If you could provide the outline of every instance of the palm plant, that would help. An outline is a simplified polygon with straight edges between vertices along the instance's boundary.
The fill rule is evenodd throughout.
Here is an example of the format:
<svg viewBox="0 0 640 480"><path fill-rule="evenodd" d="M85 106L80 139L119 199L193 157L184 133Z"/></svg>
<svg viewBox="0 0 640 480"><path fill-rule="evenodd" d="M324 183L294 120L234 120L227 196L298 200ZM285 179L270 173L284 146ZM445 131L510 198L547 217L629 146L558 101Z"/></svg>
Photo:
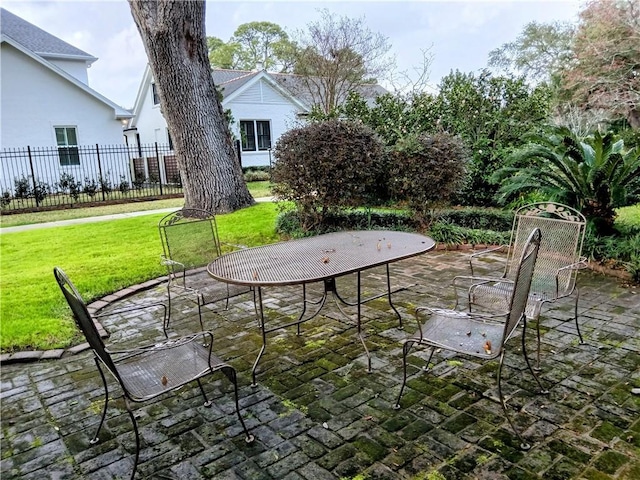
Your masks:
<svg viewBox="0 0 640 480"><path fill-rule="evenodd" d="M582 138L566 127L553 127L548 135L534 135L528 144L510 155L507 166L495 172L493 179L501 184L498 191L499 201L504 202L523 194L537 191L549 200L558 201L579 209L594 225L599 234L611 234L616 214L614 208L624 206L629 193L628 189L633 179L640 176L640 148L626 149L623 141L610 132L603 135L598 132Z"/></svg>

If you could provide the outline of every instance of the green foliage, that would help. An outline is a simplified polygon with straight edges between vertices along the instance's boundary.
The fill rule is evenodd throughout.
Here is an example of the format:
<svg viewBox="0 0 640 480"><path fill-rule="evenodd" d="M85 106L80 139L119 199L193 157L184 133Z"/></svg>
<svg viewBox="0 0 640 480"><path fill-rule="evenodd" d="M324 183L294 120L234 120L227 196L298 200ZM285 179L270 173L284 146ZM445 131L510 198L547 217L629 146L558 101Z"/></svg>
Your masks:
<svg viewBox="0 0 640 480"><path fill-rule="evenodd" d="M498 170L493 178L501 183L499 194L502 202L527 192L539 191L550 200L555 200L576 208L595 223L599 235L612 233L616 207L624 206L628 200L628 187L634 179L640 176L640 148L626 149L623 142L611 132L603 135L597 132L587 137L580 137L566 127L552 127L548 134L533 135L529 144L514 152L510 158L510 165Z"/></svg>
<svg viewBox="0 0 640 480"><path fill-rule="evenodd" d="M435 211L433 215L434 221L442 221L452 223L461 227L472 229L481 229L502 232L510 231L512 227L514 216L512 211L496 209L478 208L460 208L458 209L444 209Z"/></svg>
<svg viewBox="0 0 640 480"><path fill-rule="evenodd" d="M468 179L457 199L458 204L468 205L491 206L495 205L494 196L498 186L490 177L495 170L503 165L506 157L512 148L521 145L523 136L537 127L547 118L550 102L550 91L543 85L531 89L522 78L500 77L492 77L487 71L483 71L480 75L453 73L443 79L439 87L438 102L438 126L461 137L473 154L473 159L470 165Z"/></svg>
<svg viewBox="0 0 640 480"><path fill-rule="evenodd" d="M380 176L383 154L383 145L372 130L360 123L354 122L333 120L308 125L290 130L279 138L274 151L275 161L272 172L273 192L278 199L295 202L300 217L303 230L309 230L322 225L327 215L340 208L360 206L370 204L373 200Z"/></svg>
<svg viewBox="0 0 640 480"><path fill-rule="evenodd" d="M468 153L460 139L446 133L438 133L431 135L425 133L418 135L407 135L401 138L393 147L388 164L388 172L389 188L392 198L406 202L416 215L419 220L424 220L428 211L436 205L447 203L463 182L468 158Z"/></svg>
<svg viewBox="0 0 640 480"><path fill-rule="evenodd" d="M356 94L351 94L338 111L332 111L329 115L357 119L373 128L389 148L402 142L405 137L416 137L424 133L432 134L446 132L461 138L472 157L468 166L465 183L455 197L454 202L465 205L495 206L494 196L498 187L491 179L491 174L505 163L505 159L512 149L522 145L522 137L527 133L540 127L548 116L551 98L551 90L543 85L531 89L522 78L493 77L486 71L478 76L456 72L443 78L436 96L425 93L408 96L393 95L389 94L378 97L372 107L364 99Z"/></svg>
<svg viewBox="0 0 640 480"><path fill-rule="evenodd" d="M364 209L357 210L344 210L328 215L322 225L311 231L303 231L298 214L295 210L283 211L279 214L276 220L276 231L280 234L292 237L298 237L314 235L334 231L358 229L364 230L373 229L382 229L402 231L414 231L419 227L410 214L404 211L391 211Z"/></svg>

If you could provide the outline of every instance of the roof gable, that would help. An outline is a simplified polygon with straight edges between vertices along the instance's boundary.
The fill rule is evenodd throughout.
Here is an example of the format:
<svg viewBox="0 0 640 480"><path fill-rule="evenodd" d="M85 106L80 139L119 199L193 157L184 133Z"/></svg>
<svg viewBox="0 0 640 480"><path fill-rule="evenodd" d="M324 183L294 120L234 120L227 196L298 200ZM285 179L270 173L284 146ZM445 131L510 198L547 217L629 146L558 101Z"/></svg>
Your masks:
<svg viewBox="0 0 640 480"><path fill-rule="evenodd" d="M0 11L0 30L3 36L8 37L25 48L44 58L61 58L82 60L90 64L98 59L34 25L26 21L14 14L2 8Z"/></svg>
<svg viewBox="0 0 640 480"><path fill-rule="evenodd" d="M0 36L1 42L10 45L25 55L61 77L81 90L97 99L99 101L114 109L114 119L127 119L133 116L129 111L111 101L62 69L33 52L11 38L5 36L3 32Z"/></svg>

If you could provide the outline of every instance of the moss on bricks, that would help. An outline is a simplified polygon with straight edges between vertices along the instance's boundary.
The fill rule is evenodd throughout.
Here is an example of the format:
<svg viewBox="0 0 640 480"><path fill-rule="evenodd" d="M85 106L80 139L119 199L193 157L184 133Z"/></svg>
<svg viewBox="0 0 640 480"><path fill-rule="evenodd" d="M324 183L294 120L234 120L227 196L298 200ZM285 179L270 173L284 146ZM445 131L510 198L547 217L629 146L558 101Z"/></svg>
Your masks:
<svg viewBox="0 0 640 480"><path fill-rule="evenodd" d="M446 422L443 426L444 429L452 433L457 433L473 423L477 422L477 419L465 413L462 413Z"/></svg>
<svg viewBox="0 0 640 480"><path fill-rule="evenodd" d="M381 460L385 457L387 453L387 449L383 446L376 442L370 438L365 436L359 436L353 443L353 445L373 462Z"/></svg>
<svg viewBox="0 0 640 480"><path fill-rule="evenodd" d="M629 458L622 454L612 450L608 450L599 455L596 459L593 465L596 468L600 471L610 474L613 474L629 461Z"/></svg>
<svg viewBox="0 0 640 480"><path fill-rule="evenodd" d="M415 440L423 434L433 429L433 426L426 422L422 420L417 420L408 425L403 429L401 433L401 437L408 441Z"/></svg>
<svg viewBox="0 0 640 480"><path fill-rule="evenodd" d="M550 450L554 452L565 456L579 463L586 464L591 460L591 455L588 453L569 445L562 441L558 440L554 440L549 443Z"/></svg>
<svg viewBox="0 0 640 480"><path fill-rule="evenodd" d="M606 443L610 442L613 438L621 436L624 432L623 430L609 422L605 421L601 424L592 431L591 436Z"/></svg>
<svg viewBox="0 0 640 480"><path fill-rule="evenodd" d="M568 459L564 458L554 465L548 471L544 473L544 480L568 480L576 478L580 470L575 463Z"/></svg>

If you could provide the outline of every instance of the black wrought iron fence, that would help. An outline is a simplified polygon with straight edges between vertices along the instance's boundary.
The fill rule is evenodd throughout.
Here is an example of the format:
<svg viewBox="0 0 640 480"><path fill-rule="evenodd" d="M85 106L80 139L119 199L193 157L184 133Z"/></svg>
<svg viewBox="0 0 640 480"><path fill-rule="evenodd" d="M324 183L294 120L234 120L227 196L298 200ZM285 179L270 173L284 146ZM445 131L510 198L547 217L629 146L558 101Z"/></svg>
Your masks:
<svg viewBox="0 0 640 480"><path fill-rule="evenodd" d="M176 159L168 145L155 143L143 145L109 145L21 148L5 149L0 152L0 206L3 213L12 213L20 211L106 202L113 202L170 196L182 193L182 185Z"/></svg>

